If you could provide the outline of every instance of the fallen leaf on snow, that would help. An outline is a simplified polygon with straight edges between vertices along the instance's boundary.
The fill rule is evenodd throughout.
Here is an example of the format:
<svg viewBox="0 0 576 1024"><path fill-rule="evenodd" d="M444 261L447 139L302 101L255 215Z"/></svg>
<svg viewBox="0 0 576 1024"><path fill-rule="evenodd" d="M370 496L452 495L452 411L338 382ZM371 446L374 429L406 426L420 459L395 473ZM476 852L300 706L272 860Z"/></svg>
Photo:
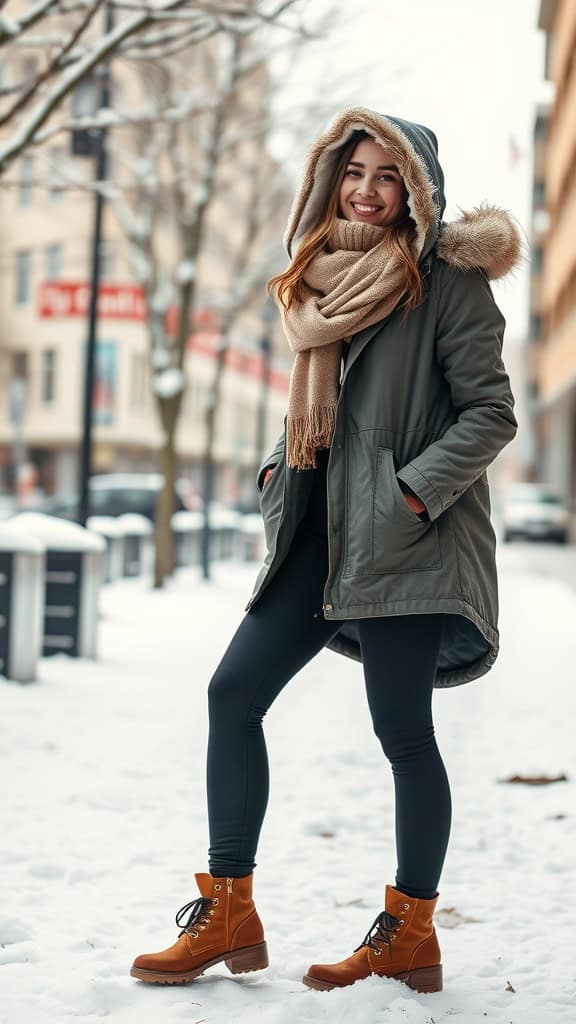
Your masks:
<svg viewBox="0 0 576 1024"><path fill-rule="evenodd" d="M434 924L438 924L440 927L451 928L455 928L466 923L474 923L479 921L479 919L463 915L454 907L441 908L441 909L434 914Z"/></svg>
<svg viewBox="0 0 576 1024"><path fill-rule="evenodd" d="M562 781L567 781L567 776L564 772L556 776L538 775L540 776L519 775L515 775L499 780L500 782L511 783L522 783L532 785L544 785Z"/></svg>

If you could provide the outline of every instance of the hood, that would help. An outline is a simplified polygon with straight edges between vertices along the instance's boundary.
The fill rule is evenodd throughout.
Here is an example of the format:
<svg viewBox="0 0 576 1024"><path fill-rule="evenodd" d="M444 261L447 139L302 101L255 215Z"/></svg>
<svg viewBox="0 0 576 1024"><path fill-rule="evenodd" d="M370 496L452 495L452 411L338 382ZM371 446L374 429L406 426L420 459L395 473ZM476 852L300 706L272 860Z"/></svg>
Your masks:
<svg viewBox="0 0 576 1024"><path fill-rule="evenodd" d="M295 255L304 235L315 226L327 200L340 150L355 130L365 130L377 142L392 152L408 192L408 207L417 229L412 249L417 262L422 263L435 246L438 257L461 269L481 267L490 279L502 278L522 262L523 257L520 231L509 212L498 207L482 204L470 211L461 211L462 217L448 223L441 221L445 209L444 176L438 157L438 143L435 133L426 126L360 107L346 109L338 114L328 128L312 145L292 205L284 238L284 244L290 259Z"/></svg>

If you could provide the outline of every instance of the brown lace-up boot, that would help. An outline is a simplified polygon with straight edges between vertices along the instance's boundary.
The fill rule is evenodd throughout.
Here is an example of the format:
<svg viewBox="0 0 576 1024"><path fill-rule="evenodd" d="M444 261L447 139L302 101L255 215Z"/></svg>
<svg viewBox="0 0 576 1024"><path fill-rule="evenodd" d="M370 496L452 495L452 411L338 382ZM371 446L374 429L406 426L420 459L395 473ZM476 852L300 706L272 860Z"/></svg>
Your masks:
<svg viewBox="0 0 576 1024"><path fill-rule="evenodd" d="M166 950L152 954L144 954L136 958L130 972L131 976L147 983L168 984L188 982L202 974L208 967L223 961L233 974L257 971L268 966L267 948L262 925L252 898L253 873L240 878L214 877L207 873L196 873L195 877L201 896L182 907L176 915L176 924L183 929L175 943ZM183 918L189 912L188 920L184 923Z"/></svg>
<svg viewBox="0 0 576 1024"><path fill-rule="evenodd" d="M334 964L313 964L303 978L304 984L317 989L329 989L350 985L373 974L401 981L419 992L433 992L442 990L442 971L440 950L432 920L439 893L432 899L416 899L405 894L392 886L387 885L385 895L385 910L379 914L360 946L346 959Z"/></svg>

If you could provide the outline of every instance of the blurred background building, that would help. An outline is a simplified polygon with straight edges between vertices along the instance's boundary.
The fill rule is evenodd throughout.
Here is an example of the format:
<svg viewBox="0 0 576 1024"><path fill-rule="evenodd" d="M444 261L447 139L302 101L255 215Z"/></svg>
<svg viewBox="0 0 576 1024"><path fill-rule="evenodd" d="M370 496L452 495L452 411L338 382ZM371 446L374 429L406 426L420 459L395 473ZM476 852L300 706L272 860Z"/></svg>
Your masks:
<svg viewBox="0 0 576 1024"><path fill-rule="evenodd" d="M530 318L528 353L528 387L534 442L533 476L554 486L569 504L576 502L576 34L576 4L571 0L541 0L538 25L546 35L545 75L555 85L552 103L537 106L534 123L534 160Z"/></svg>
<svg viewBox="0 0 576 1024"><path fill-rule="evenodd" d="M93 176L92 156L82 156L81 133L69 131L27 151L6 174L0 194L0 492L14 491L18 466L22 476L17 485L50 495L78 490L78 445L81 437L84 357L90 289L90 259L94 196L87 184ZM161 433L152 390L150 348L144 290L129 257L129 242L110 205L105 205L104 216L94 410L93 471L98 472L155 471ZM215 443L215 497L231 504L254 498L254 474L259 458L259 432L264 419L266 444L272 444L281 430L286 404L291 357L278 324L262 311L266 293L261 283L232 326ZM220 328L227 270L242 203L242 173L228 174L209 209L201 260L196 268L197 292L186 357L187 386L178 433L179 475L187 475L196 490L200 490L206 397L213 381L216 357L222 339ZM153 91L155 65L119 60L112 67L113 104L136 109ZM129 180L126 169L142 155L147 128L127 125L109 129L109 179L115 183ZM42 55L32 47L2 62L3 84L35 76ZM70 118L95 113L95 81L83 81L65 104ZM161 215L160 241L168 261L174 251L175 231L171 198L167 196ZM289 190L277 200L267 230L281 257L281 236L290 197ZM268 89L264 64L246 83L248 102ZM241 161L254 143L247 128L245 140L233 150L233 161ZM203 69L219 42L208 41L194 65ZM278 172L269 155L263 172L270 181ZM277 269L271 258L269 276Z"/></svg>

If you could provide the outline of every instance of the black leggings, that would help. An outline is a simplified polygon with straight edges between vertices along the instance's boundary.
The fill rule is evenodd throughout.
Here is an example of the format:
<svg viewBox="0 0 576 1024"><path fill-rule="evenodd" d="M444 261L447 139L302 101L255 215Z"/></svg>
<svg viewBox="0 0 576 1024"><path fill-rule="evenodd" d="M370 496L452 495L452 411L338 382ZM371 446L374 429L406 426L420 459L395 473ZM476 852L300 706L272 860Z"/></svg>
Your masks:
<svg viewBox="0 0 576 1024"><path fill-rule="evenodd" d="M299 526L288 556L253 608L244 616L211 680L208 691L210 720L207 765L207 790L210 838L209 867L211 875L238 877L251 873L256 866L255 855L269 796L268 760L262 724L263 716L289 680L323 648L342 623L314 616L322 608L328 561L324 519L325 499L324 480L319 472L306 517ZM435 740L431 702L443 621L442 613L357 619L368 702L374 730L391 765L395 789L396 887L415 898L432 898L436 893L448 843L451 821L451 799L448 777Z"/></svg>

